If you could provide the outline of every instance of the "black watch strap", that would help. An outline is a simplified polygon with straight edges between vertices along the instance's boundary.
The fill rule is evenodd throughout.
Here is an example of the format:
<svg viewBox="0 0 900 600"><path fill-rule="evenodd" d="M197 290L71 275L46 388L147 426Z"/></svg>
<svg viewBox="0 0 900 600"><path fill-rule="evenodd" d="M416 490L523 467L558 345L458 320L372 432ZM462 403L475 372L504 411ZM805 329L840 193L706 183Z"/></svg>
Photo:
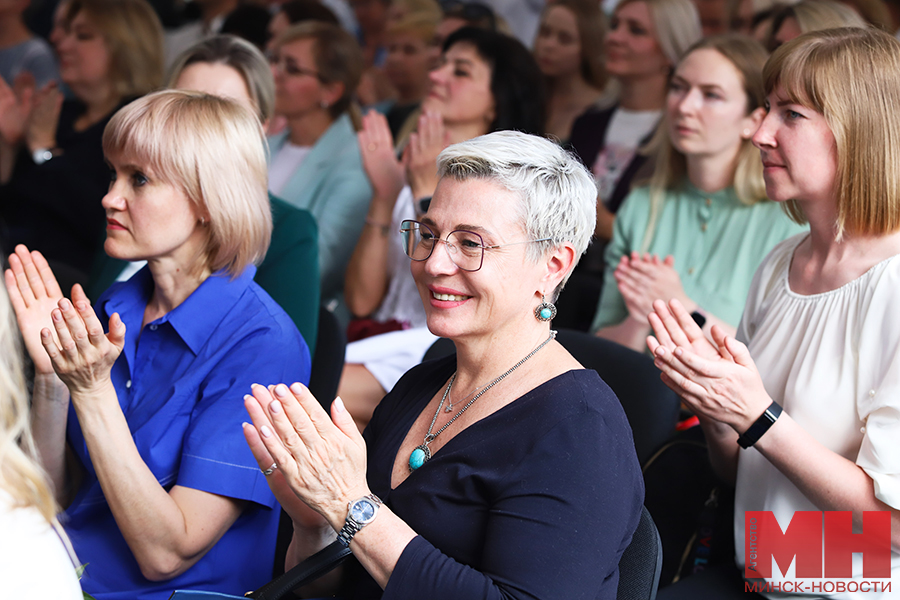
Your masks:
<svg viewBox="0 0 900 600"><path fill-rule="evenodd" d="M698 310L693 311L689 314L696 324L702 329L706 323L707 319L704 314Z"/></svg>
<svg viewBox="0 0 900 600"><path fill-rule="evenodd" d="M742 448L746 449L754 445L771 427L783 412L782 408L777 402L773 401L764 412L742 435L740 435L737 441Z"/></svg>

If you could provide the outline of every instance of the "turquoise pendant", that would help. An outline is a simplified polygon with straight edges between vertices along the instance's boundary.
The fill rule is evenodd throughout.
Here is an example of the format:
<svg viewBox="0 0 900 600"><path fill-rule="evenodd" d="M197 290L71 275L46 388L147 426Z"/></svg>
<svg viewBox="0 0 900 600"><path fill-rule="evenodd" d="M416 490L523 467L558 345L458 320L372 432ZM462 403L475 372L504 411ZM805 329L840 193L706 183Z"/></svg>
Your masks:
<svg viewBox="0 0 900 600"><path fill-rule="evenodd" d="M419 468L427 462L431 457L431 452L427 445L424 444L416 447L412 452L409 458L409 468L413 471Z"/></svg>
<svg viewBox="0 0 900 600"><path fill-rule="evenodd" d="M550 320L552 317L552 311L548 308L543 308L540 312L541 318L544 320Z"/></svg>

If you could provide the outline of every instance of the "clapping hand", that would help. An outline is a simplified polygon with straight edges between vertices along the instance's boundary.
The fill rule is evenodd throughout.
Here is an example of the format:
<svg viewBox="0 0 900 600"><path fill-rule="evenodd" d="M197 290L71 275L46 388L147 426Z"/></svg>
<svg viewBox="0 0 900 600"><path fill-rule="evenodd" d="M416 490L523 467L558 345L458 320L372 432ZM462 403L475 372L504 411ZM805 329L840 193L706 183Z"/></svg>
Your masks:
<svg viewBox="0 0 900 600"><path fill-rule="evenodd" d="M364 168L374 190L374 199L386 202L391 201L391 211L394 203L405 183L404 169L395 155L393 139L386 118L375 110L371 110L362 118L362 128L358 134L358 141Z"/></svg>
<svg viewBox="0 0 900 600"><path fill-rule="evenodd" d="M674 267L674 259L671 255L662 260L656 255L634 253L622 257L614 272L615 279L630 316L639 322L646 323L648 314L653 311L653 302L658 299L668 299L677 298L684 304L693 304L685 293L679 276Z"/></svg>
<svg viewBox="0 0 900 600"><path fill-rule="evenodd" d="M443 118L438 112L423 112L419 119L416 132L410 134L409 142L404 152L403 161L406 168L407 178L416 199L432 196L438 182L436 161L439 153L449 145L449 134L444 127Z"/></svg>
<svg viewBox="0 0 900 600"><path fill-rule="evenodd" d="M740 433L746 431L771 402L747 347L732 337L726 335L721 327L714 325L711 330L712 340L707 339L680 302L673 299L667 304L661 301L655 301L649 319L655 335L647 338L648 347L655 357L655 364L661 370L664 383L679 395L692 410L700 416L728 425Z"/></svg>
<svg viewBox="0 0 900 600"><path fill-rule="evenodd" d="M244 425L245 437L263 471L274 464L278 468L268 477L269 485L296 525L312 529L321 527L323 521L310 512L309 508L322 517L336 530L344 523L348 502L369 493L366 481L366 452L365 443L352 418L338 398L333 402L330 417L304 385L295 383L289 387L282 383L269 388L254 384L251 395L244 396L245 406L254 425Z"/></svg>
<svg viewBox="0 0 900 600"><path fill-rule="evenodd" d="M23 139L26 126L33 108L35 89L35 79L29 72L22 72L16 78L11 89L0 76L0 137L8 145L15 146Z"/></svg>
<svg viewBox="0 0 900 600"><path fill-rule="evenodd" d="M55 82L50 82L34 94L33 107L25 132L26 143L32 151L41 148L53 148L57 145L56 135L63 98Z"/></svg>

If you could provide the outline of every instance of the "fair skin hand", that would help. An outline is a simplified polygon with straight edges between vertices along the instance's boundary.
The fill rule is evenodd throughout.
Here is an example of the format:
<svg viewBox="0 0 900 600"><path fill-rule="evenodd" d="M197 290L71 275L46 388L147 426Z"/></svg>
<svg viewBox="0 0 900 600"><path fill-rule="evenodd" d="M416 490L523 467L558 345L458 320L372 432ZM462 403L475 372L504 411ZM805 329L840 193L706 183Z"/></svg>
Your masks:
<svg viewBox="0 0 900 600"><path fill-rule="evenodd" d="M366 218L370 223L390 226L395 203L405 183L404 169L394 154L392 137L385 116L371 110L363 119L363 129L357 134L364 167L374 190ZM366 226L363 230L347 268L345 279L345 298L352 314L361 317L367 316L376 310L387 291L389 276L387 267L390 234L385 236L382 229L376 226Z"/></svg>
<svg viewBox="0 0 900 600"><path fill-rule="evenodd" d="M406 169L407 177L414 196L417 199L431 196L437 186L438 178L436 165L437 155L450 144L450 137L444 125L443 119L440 113L425 110L420 117L416 132L412 133L403 156L404 165Z"/></svg>
<svg viewBox="0 0 900 600"><path fill-rule="evenodd" d="M170 579L185 571L204 555L230 527L240 514L244 503L177 485L167 492L161 487L138 453L110 378L110 368L123 349L125 326L115 313L111 318L107 335L79 285L74 287L71 301L63 298L56 280L40 253L30 253L21 245L10 259L10 267L5 276L12 303L41 382L36 384L35 419L44 416L53 422L35 423L42 458L48 464L57 490L65 489L64 459L67 398L48 398L38 392L39 385L60 390L47 379L65 383L85 438L94 468L118 526L135 556L145 577L155 581ZM55 429L57 439L49 446L40 444Z"/></svg>
<svg viewBox="0 0 900 600"><path fill-rule="evenodd" d="M63 98L61 93L55 83L50 83L34 95L34 105L25 132L25 141L32 152L41 148L54 148L56 144L56 135Z"/></svg>
<svg viewBox="0 0 900 600"><path fill-rule="evenodd" d="M254 386L252 396L245 397L245 404L254 426L245 425L244 434L260 465L271 458L289 484L291 492L322 518L335 533L344 525L349 502L371 493L366 482L366 444L339 398L332 404L331 418L304 385L295 383L289 387L280 383L271 391L262 386ZM383 589L403 550L417 534L383 505L376 519L352 538L350 549ZM311 526L314 533L321 531L320 522L314 519L289 496L288 491L270 482L277 498L288 502L285 507L295 524L295 535L288 555L300 560L310 547L301 552L295 549Z"/></svg>
<svg viewBox="0 0 900 600"><path fill-rule="evenodd" d="M24 137L25 128L32 111L35 92L35 83L34 78L29 72L22 72L15 80L12 89L4 80L0 80L0 139L11 147L17 145Z"/></svg>
<svg viewBox="0 0 900 600"><path fill-rule="evenodd" d="M713 342L704 341L682 305L673 299L668 306L660 302L654 305L655 312L650 319L656 336L647 337L647 345L655 357L655 363L662 372L664 382L681 396L685 403L699 416L708 440L713 464L720 469L726 468L730 480L734 479L738 456L737 435L746 431L772 402L746 346L715 325L712 330ZM892 522L892 545L895 550L900 546L900 512L876 498L873 481L858 465L823 446L785 412L754 446L821 510L853 510L855 524L861 527L863 511L890 511ZM723 450L726 456L716 459L715 454Z"/></svg>

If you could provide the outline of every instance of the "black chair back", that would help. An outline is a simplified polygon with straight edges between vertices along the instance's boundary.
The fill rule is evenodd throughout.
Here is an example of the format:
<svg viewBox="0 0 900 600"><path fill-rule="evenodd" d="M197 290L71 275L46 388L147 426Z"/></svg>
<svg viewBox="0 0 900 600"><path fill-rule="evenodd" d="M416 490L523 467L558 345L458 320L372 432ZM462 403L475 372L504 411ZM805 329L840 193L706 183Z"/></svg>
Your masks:
<svg viewBox="0 0 900 600"><path fill-rule="evenodd" d="M662 546L659 534L652 518L646 507L642 507L642 511L640 520L631 542L622 555L619 562L619 579L616 600L655 600L658 589L662 564Z"/></svg>

